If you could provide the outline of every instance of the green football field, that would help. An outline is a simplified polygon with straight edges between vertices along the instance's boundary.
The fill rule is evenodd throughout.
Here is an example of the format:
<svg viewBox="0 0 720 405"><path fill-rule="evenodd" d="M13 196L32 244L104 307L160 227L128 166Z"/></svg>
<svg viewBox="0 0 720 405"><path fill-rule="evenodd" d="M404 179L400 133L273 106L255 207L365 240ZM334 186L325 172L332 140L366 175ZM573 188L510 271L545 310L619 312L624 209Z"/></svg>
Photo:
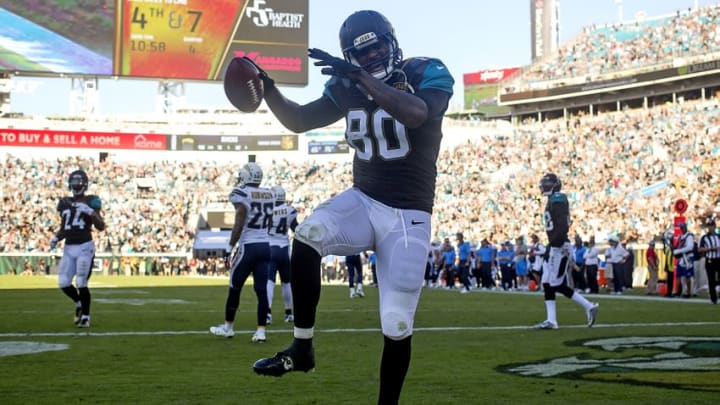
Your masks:
<svg viewBox="0 0 720 405"><path fill-rule="evenodd" d="M73 305L56 287L56 279L42 276L1 276L0 283L0 403L11 404L375 404L382 337L379 329L377 289L366 287L366 298L349 299L346 286L323 286L315 338L317 369L310 373L292 373L281 378L255 376L250 366L255 360L285 348L292 338L292 326L277 319L270 327L266 344L250 343L255 321L255 297L251 285L243 290L233 340L210 335L207 327L223 322L227 280L208 278L117 277L92 276L92 329L76 329L72 323ZM590 296L601 305L596 326L587 329L584 311L563 296L558 299L559 330L533 330L529 327L546 316L541 293L479 292L463 295L454 291L424 289L416 318L412 361L401 399L402 404L590 404L594 403L711 404L720 399L720 309L703 296L692 299L670 299L647 297L638 290L622 296ZM280 289L276 288L273 308L277 318L283 313Z"/></svg>

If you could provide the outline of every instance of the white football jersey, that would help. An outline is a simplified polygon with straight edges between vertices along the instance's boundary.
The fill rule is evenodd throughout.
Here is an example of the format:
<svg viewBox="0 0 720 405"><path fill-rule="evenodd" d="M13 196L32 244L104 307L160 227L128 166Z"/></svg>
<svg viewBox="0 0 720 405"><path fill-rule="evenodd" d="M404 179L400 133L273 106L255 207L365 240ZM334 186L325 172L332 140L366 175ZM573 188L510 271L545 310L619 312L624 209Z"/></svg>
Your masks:
<svg viewBox="0 0 720 405"><path fill-rule="evenodd" d="M272 219L275 199L271 190L266 188L244 185L240 185L233 188L229 198L234 207L241 205L245 206L247 213L244 226L240 238L239 243L243 244L263 242L269 242L268 230L272 224Z"/></svg>
<svg viewBox="0 0 720 405"><path fill-rule="evenodd" d="M296 220L298 214L296 209L286 203L274 207L272 219L272 225L269 230L270 241L270 245L273 246L285 247L289 245L289 240L288 231Z"/></svg>

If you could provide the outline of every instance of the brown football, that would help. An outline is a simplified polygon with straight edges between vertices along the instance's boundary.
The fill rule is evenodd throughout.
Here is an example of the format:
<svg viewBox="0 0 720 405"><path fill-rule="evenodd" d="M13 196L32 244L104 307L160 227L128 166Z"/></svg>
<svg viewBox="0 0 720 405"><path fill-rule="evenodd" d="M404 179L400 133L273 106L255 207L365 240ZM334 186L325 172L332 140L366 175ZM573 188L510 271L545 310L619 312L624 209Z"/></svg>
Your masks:
<svg viewBox="0 0 720 405"><path fill-rule="evenodd" d="M259 76L259 71L252 63L243 58L235 57L229 64L225 73L224 82L224 89L227 97L231 104L241 111L246 112L254 112L259 106L264 95L264 91L263 82Z"/></svg>

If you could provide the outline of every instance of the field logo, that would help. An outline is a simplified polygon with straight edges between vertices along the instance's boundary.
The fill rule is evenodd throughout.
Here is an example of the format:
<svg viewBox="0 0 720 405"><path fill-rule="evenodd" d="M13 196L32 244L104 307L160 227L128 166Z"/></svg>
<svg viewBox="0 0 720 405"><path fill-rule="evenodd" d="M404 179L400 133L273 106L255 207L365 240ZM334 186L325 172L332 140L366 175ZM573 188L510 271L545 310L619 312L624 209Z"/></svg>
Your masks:
<svg viewBox="0 0 720 405"><path fill-rule="evenodd" d="M627 352L626 357L592 358L586 353L577 355L546 360L540 362L499 366L499 370L508 373L531 377L557 377L598 382L610 382L656 386L666 388L720 392L720 382L716 377L720 375L720 337L658 336L660 337L625 337L601 339L568 343L568 345L596 349L614 353ZM703 377L701 382L695 375L700 372L708 372L714 374L715 378Z"/></svg>
<svg viewBox="0 0 720 405"><path fill-rule="evenodd" d="M54 344L41 342L19 341L5 341L0 343L0 357L28 354L38 353L50 351L57 351L69 349L69 345L65 344Z"/></svg>

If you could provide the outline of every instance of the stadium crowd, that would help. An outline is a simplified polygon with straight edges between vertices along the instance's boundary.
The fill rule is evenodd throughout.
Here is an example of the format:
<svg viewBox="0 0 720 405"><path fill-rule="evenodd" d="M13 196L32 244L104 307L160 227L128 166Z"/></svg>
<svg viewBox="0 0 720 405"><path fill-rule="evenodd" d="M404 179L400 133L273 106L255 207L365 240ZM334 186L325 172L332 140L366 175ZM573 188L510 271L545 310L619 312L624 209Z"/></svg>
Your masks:
<svg viewBox="0 0 720 405"><path fill-rule="evenodd" d="M690 204L689 214L698 216L719 208L720 189L711 186L720 181L717 163L720 152L720 131L718 99L662 106L538 123L527 123L510 130L476 138L442 151L438 167L434 236L440 240L461 230L472 244L486 237L499 242L541 232L541 202L537 181L547 171L554 171L562 178L573 208L573 233L586 240L593 235L600 243L613 233L631 240L646 240L661 233L670 226L672 218L671 205L677 198L686 198ZM103 201L109 228L98 237L98 252L122 252L191 253L198 212L209 203L225 201L239 167L235 163L202 161L188 162L159 161L147 163L135 163L74 157L50 159L7 157L0 166L3 204L0 210L0 252L49 251L48 241L57 221L55 206L60 197L67 195L67 174L78 167L86 168L91 180L90 193L98 194ZM287 160L259 162L265 169L267 185L283 184L301 216L351 183L351 161L350 157L343 163L292 162ZM444 136L454 136L451 127Z"/></svg>
<svg viewBox="0 0 720 405"><path fill-rule="evenodd" d="M516 79L504 86L508 92L524 91L531 88L550 87L556 84L565 84L574 78L583 82L589 82L612 78L618 72L654 70L673 66L674 61L682 60L686 63L696 63L701 61L718 59L720 48L720 6L710 6L680 11L673 15L659 18L638 20L630 22L587 27L575 38L544 59L524 70Z"/></svg>

